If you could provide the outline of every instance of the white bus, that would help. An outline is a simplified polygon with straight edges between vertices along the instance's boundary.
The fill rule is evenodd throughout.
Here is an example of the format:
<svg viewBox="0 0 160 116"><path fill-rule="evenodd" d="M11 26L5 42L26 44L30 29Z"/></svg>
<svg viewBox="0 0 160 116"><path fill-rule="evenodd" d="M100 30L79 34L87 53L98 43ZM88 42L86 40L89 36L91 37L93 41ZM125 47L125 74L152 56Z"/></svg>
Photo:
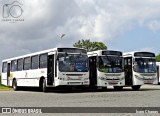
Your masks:
<svg viewBox="0 0 160 116"><path fill-rule="evenodd" d="M156 62L157 68L157 72L158 84L160 84L160 62Z"/></svg>
<svg viewBox="0 0 160 116"><path fill-rule="evenodd" d="M88 58L87 53L85 49L77 48L55 48L47 50L21 56L9 59L3 60L2 63L2 84L5 85L12 86L15 91L19 86L28 87L26 86L33 87L40 87L43 92L47 91L47 87L66 86L66 87L79 86L85 86L89 85L89 77L88 62Z"/></svg>
<svg viewBox="0 0 160 116"><path fill-rule="evenodd" d="M90 76L89 74L90 82L90 86L93 87L102 87L102 89L106 89L108 85L109 86L114 86L114 89L117 90L122 90L124 85L125 85L124 71L123 68L123 61L122 52L118 51L106 50L98 50L96 51L88 52L89 62L89 68Z"/></svg>
<svg viewBox="0 0 160 116"><path fill-rule="evenodd" d="M156 69L156 65L155 54L150 52L128 52L123 54L124 60L125 79L125 85L128 86L132 86L132 89L135 90L139 90L141 86L141 85L146 84L157 84L158 82Z"/></svg>

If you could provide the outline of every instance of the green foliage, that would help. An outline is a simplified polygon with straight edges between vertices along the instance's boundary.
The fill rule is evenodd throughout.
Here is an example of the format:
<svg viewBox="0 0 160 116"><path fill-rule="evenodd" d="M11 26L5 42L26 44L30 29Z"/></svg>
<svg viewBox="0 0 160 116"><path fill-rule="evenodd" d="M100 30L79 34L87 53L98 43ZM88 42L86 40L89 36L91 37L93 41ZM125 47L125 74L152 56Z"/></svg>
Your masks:
<svg viewBox="0 0 160 116"><path fill-rule="evenodd" d="M0 91L3 90L12 90L12 87L3 85L2 83L1 85L1 75L0 78Z"/></svg>
<svg viewBox="0 0 160 116"><path fill-rule="evenodd" d="M102 50L107 49L107 47L104 43L100 42L91 42L90 39L85 39L87 40L81 39L83 40L80 40L72 45L75 47L82 48L83 48L87 50L87 52L97 50Z"/></svg>
<svg viewBox="0 0 160 116"><path fill-rule="evenodd" d="M156 56L156 62L160 62L160 54Z"/></svg>

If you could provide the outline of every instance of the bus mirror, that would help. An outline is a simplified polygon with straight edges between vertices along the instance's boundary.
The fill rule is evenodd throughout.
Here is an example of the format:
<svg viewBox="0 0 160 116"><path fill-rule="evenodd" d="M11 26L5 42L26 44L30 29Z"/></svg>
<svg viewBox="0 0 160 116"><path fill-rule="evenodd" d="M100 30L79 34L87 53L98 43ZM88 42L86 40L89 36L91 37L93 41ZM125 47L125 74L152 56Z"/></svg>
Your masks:
<svg viewBox="0 0 160 116"><path fill-rule="evenodd" d="M65 51L65 55L68 56L68 55Z"/></svg>
<svg viewBox="0 0 160 116"><path fill-rule="evenodd" d="M56 57L56 60L59 61L59 59L60 58Z"/></svg>
<svg viewBox="0 0 160 116"><path fill-rule="evenodd" d="M57 60L58 62L59 59L57 54L55 54L55 60Z"/></svg>
<svg viewBox="0 0 160 116"><path fill-rule="evenodd" d="M96 67L98 67L99 62L96 62Z"/></svg>
<svg viewBox="0 0 160 116"><path fill-rule="evenodd" d="M133 65L137 65L137 62L135 61L134 60Z"/></svg>

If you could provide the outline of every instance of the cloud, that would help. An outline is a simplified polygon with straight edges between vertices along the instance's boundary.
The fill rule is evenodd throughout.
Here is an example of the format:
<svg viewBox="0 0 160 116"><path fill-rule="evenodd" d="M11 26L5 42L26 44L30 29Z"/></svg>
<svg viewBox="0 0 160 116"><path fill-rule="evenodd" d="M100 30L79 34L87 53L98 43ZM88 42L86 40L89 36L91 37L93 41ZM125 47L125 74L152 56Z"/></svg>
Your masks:
<svg viewBox="0 0 160 116"><path fill-rule="evenodd" d="M149 29L155 31L160 29L160 21L154 20L150 22L149 21L148 27Z"/></svg>
<svg viewBox="0 0 160 116"><path fill-rule="evenodd" d="M143 47L145 48L141 48L140 51L142 51L151 52L155 50L151 47Z"/></svg>
<svg viewBox="0 0 160 116"><path fill-rule="evenodd" d="M101 41L107 43L114 40L120 36L130 31L135 28L148 26L151 30L159 29L159 23L156 19L160 18L159 12L160 10L160 0L133 0L135 1L127 0L66 0L31 0L33 1L25 0L19 0L23 5L23 9L24 11L21 18L25 18L23 22L13 23L5 22L0 19L0 44L1 48L0 53L2 56L0 59L11 57L50 48L60 46L60 39L59 37L61 33L65 33L66 35L62 40L62 45L67 46L71 46L80 39L84 38L91 38L92 41ZM12 2L12 0L5 1L0 0L0 13L2 13L2 6L6 3Z"/></svg>

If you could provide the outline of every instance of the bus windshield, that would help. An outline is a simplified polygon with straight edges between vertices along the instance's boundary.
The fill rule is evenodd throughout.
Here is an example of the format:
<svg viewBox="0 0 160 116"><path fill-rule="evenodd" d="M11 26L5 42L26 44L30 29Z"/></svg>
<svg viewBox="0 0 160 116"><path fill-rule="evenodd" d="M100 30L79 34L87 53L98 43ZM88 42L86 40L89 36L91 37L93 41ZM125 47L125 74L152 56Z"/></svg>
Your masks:
<svg viewBox="0 0 160 116"><path fill-rule="evenodd" d="M99 56L99 68L98 68L100 72L111 73L119 73L123 71L122 64L122 57L114 56Z"/></svg>
<svg viewBox="0 0 160 116"><path fill-rule="evenodd" d="M73 54L65 53L67 54L61 53L59 53L58 60L59 67L59 71L64 72L87 72L88 70L88 59L87 55L79 54Z"/></svg>
<svg viewBox="0 0 160 116"><path fill-rule="evenodd" d="M156 73L156 60L155 59L147 58L135 58L134 66L134 70L135 72L144 73Z"/></svg>

